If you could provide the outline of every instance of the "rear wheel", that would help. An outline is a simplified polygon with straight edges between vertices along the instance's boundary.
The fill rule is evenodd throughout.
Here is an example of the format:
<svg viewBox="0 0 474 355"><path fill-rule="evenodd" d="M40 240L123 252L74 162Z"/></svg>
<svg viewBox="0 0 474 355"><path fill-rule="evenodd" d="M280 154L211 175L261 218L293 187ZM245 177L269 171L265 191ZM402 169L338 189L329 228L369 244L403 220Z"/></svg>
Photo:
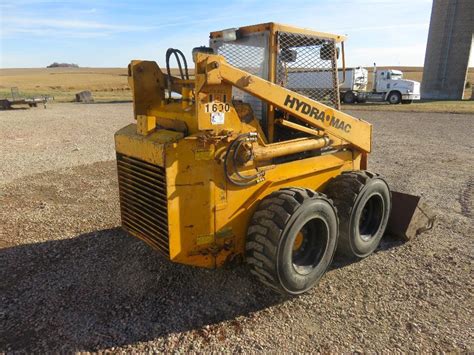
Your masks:
<svg viewBox="0 0 474 355"><path fill-rule="evenodd" d="M391 208L391 194L387 183L379 175L364 171L355 171L353 172L344 172L340 175L332 179L327 186L325 192L333 201L338 211L339 220L340 224L339 228L340 232L338 243L338 252L350 257L355 257L362 258L371 254L378 246L387 226Z"/></svg>
<svg viewBox="0 0 474 355"><path fill-rule="evenodd" d="M253 216L248 229L246 248L246 260L250 267L250 272L256 276L262 283L281 293L295 295L303 293L315 285L326 271L332 260L337 245L338 225L336 210L331 201L323 195L308 189L296 188L285 188L271 194L263 199Z"/></svg>
<svg viewBox="0 0 474 355"><path fill-rule="evenodd" d="M0 108L6 110L11 108L11 103L7 100L6 99L2 99L1 101L0 99Z"/></svg>
<svg viewBox="0 0 474 355"><path fill-rule="evenodd" d="M343 102L346 104L352 104L356 102L356 96L353 91L348 91L344 93L343 98Z"/></svg>

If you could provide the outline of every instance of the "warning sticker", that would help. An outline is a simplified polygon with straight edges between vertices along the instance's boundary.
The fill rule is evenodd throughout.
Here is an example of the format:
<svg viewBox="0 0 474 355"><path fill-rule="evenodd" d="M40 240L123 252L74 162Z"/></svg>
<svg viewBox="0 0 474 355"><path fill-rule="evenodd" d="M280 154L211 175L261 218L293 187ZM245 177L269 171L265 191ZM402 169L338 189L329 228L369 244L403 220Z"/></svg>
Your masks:
<svg viewBox="0 0 474 355"><path fill-rule="evenodd" d="M225 113L223 112L212 112L211 115L211 124L213 125L217 125L224 124L225 118Z"/></svg>

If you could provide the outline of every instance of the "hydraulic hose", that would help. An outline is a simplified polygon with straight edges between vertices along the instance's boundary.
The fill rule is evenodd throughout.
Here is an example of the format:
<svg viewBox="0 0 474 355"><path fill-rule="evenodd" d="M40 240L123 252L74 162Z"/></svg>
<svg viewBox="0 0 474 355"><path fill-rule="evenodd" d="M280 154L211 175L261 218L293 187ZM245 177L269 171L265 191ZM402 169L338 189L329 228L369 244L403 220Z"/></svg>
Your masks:
<svg viewBox="0 0 474 355"><path fill-rule="evenodd" d="M236 164L236 158L238 149L244 141L244 138L247 138L251 136L251 133L245 133L238 136L229 146L226 151L224 159L224 172L227 180L231 183L235 185L244 187L252 185L258 183L257 178L261 176L261 174L257 174L250 176L245 176L241 174L237 171ZM233 149L234 153L232 156L233 171L229 173L228 162L230 154ZM231 175L234 172L241 180L234 179Z"/></svg>
<svg viewBox="0 0 474 355"><path fill-rule="evenodd" d="M239 142L235 148L234 151L232 159L232 162L234 166L234 171L237 175L237 176L243 180L253 180L259 177L259 175L258 173L250 176L245 176L243 175L235 168L237 159L238 152L240 148L244 142L244 140L239 140Z"/></svg>
<svg viewBox="0 0 474 355"><path fill-rule="evenodd" d="M182 80L189 80L189 76L188 67L186 59L184 55L180 50L172 48L169 48L166 53L166 66L168 78L167 82L167 86L169 97L170 100L171 98L171 84L172 78L170 66L170 57L174 54L180 73L180 76ZM184 66L184 73L183 71L182 62L181 64L181 59L183 60Z"/></svg>

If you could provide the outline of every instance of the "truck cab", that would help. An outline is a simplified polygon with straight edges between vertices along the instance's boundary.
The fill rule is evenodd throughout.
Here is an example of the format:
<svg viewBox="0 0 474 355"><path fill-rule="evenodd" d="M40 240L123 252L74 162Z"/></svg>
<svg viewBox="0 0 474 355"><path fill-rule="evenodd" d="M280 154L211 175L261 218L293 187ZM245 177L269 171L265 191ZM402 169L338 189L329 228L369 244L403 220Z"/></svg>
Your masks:
<svg viewBox="0 0 474 355"><path fill-rule="evenodd" d="M420 83L412 80L403 79L403 71L392 69L386 70L376 70L373 90L374 93L383 93L384 99L385 100L392 104L405 103L409 103L415 100L420 100Z"/></svg>

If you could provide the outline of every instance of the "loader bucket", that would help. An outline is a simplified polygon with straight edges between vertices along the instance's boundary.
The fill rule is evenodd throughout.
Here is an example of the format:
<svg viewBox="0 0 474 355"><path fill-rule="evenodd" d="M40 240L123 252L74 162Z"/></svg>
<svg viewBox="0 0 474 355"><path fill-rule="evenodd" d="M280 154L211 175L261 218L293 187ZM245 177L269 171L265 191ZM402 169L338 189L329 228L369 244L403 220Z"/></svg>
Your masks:
<svg viewBox="0 0 474 355"><path fill-rule="evenodd" d="M392 208L386 231L387 233L408 241L418 235L432 228L436 217L432 210L428 207L426 203L422 201L420 196L411 195L399 192L392 191Z"/></svg>

